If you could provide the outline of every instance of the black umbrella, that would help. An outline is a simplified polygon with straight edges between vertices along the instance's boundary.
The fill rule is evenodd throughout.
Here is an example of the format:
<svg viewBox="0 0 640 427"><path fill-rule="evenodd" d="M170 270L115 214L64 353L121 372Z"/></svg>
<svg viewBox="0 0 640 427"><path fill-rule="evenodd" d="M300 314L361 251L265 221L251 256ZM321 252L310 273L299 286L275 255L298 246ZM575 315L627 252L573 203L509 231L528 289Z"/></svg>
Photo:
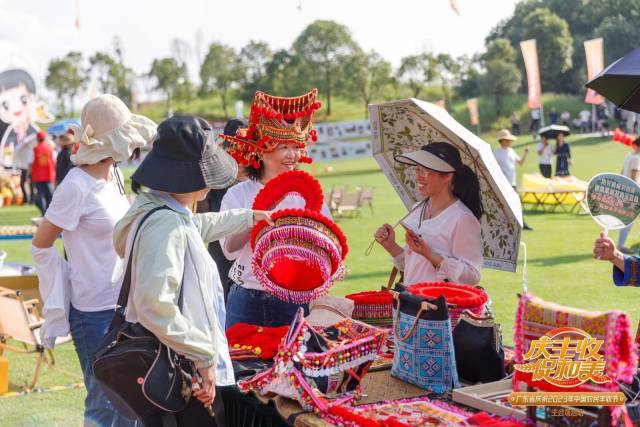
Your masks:
<svg viewBox="0 0 640 427"><path fill-rule="evenodd" d="M592 80L585 84L586 87L594 90L608 99L619 107L633 112L640 113L640 48L636 48L625 56L617 60L608 66Z"/></svg>
<svg viewBox="0 0 640 427"><path fill-rule="evenodd" d="M552 125L539 129L538 134L545 137L549 139L556 139L558 134L562 133L566 136L570 135L570 131L569 127L562 125Z"/></svg>

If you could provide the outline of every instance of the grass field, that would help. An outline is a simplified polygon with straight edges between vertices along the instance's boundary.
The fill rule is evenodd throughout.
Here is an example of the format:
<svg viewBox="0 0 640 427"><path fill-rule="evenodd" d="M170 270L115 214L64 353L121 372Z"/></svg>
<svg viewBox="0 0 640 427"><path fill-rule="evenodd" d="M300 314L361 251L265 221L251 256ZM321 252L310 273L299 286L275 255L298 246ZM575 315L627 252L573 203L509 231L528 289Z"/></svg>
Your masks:
<svg viewBox="0 0 640 427"><path fill-rule="evenodd" d="M589 215L526 212L526 220L536 231L523 233L523 239L528 245L528 284L530 292L549 300L587 309L619 309L630 313L635 325L640 314L640 307L635 299L639 292L631 288L615 288L611 281L611 269L609 264L592 260L591 253L593 241L599 230ZM374 202L374 214L365 208L360 217L336 219L349 239L350 252L347 262L350 272L345 281L336 285L331 292L339 295L365 289L376 289L386 282L391 265L390 260L381 247L377 246L368 258L363 255L376 227L385 222L392 223L407 212L373 159L356 160L331 162L334 172L325 173L323 168L329 164L320 164L310 167L328 191L333 184L348 185L352 188L363 185L376 187ZM80 425L84 389L32 393L26 396L0 399L0 425L63 425L67 426ZM571 170L574 175L586 180L600 171L619 172L628 148L607 139L573 136L568 140L572 145L574 165ZM497 320L502 324L505 341L511 344L513 322L517 299L516 295L521 289L521 271L515 274L484 269L482 283L493 299ZM59 369L44 370L40 384L43 388L77 383L80 372L72 345L65 345L55 350ZM29 357L10 355L10 377L15 391L28 380L30 373ZM38 213L31 207L9 207L0 209L0 224L25 224ZM1 248L9 252L9 260L30 263L27 241L0 243ZM537 171L537 157L532 149L529 156L519 173ZM629 244L634 244L640 240L640 227L631 232ZM515 147L518 152L534 142L525 137Z"/></svg>

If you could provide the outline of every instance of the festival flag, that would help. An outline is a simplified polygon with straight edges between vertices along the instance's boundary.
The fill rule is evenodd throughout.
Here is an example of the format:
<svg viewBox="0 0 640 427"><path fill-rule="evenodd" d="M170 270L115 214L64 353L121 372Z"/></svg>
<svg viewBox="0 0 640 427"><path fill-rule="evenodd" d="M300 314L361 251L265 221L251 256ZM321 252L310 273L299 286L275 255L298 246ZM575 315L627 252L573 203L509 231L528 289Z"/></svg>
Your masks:
<svg viewBox="0 0 640 427"><path fill-rule="evenodd" d="M536 42L535 38L530 40L522 41L520 45L525 65L528 84L528 107L531 109L541 108L541 87Z"/></svg>
<svg viewBox="0 0 640 427"><path fill-rule="evenodd" d="M450 6L454 12L458 15L460 15L460 12L457 0L449 0Z"/></svg>
<svg viewBox="0 0 640 427"><path fill-rule="evenodd" d="M470 119L470 124L475 126L479 125L479 116L477 98L467 99L467 106L469 111Z"/></svg>
<svg viewBox="0 0 640 427"><path fill-rule="evenodd" d="M603 38L597 38L595 39L584 41L587 69L587 80L589 81L604 69L603 48ZM600 95L592 89L588 89L585 98L585 103L600 105L604 102L604 97Z"/></svg>
<svg viewBox="0 0 640 427"><path fill-rule="evenodd" d="M74 24L76 28L76 30L80 31L80 13L79 0L76 0L75 6L76 10L75 24L74 22Z"/></svg>

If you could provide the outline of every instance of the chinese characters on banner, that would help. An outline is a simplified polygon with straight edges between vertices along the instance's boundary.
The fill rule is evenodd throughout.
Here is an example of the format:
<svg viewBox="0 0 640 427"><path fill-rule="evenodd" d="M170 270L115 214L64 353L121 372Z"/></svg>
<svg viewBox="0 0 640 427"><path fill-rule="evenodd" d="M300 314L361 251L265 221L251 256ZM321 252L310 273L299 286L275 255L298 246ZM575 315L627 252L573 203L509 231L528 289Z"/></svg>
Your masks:
<svg viewBox="0 0 640 427"><path fill-rule="evenodd" d="M583 330L573 327L561 327L549 331L539 338L531 341L529 349L523 356L523 362L513 366L531 386L544 389L543 382L563 391L557 392L514 392L507 397L510 404L520 406L564 406L621 405L625 403L626 397L622 392L593 391L590 387L596 384L607 384L613 381L606 373L606 359L602 347L604 340L593 337ZM585 389L579 388L587 383L591 386Z"/></svg>
<svg viewBox="0 0 640 427"><path fill-rule="evenodd" d="M476 126L480 125L479 124L479 116L477 98L467 99L467 106L469 111L470 119L470 124Z"/></svg>
<svg viewBox="0 0 640 427"><path fill-rule="evenodd" d="M541 87L537 51L535 38L521 42L520 44L525 66L528 84L528 107L531 109L536 109L541 108Z"/></svg>
<svg viewBox="0 0 640 427"><path fill-rule="evenodd" d="M595 39L584 41L587 69L587 78L589 82L592 79L603 70L604 66L603 53L603 38L597 38ZM585 98L585 103L594 104L600 104L604 102L604 98L592 89L588 89Z"/></svg>
<svg viewBox="0 0 640 427"><path fill-rule="evenodd" d="M595 221L599 223L602 227L609 229L619 229L632 223L637 217L640 212L640 186L632 180L624 176L616 174L598 174L589 182L587 190L587 204L590 212Z"/></svg>

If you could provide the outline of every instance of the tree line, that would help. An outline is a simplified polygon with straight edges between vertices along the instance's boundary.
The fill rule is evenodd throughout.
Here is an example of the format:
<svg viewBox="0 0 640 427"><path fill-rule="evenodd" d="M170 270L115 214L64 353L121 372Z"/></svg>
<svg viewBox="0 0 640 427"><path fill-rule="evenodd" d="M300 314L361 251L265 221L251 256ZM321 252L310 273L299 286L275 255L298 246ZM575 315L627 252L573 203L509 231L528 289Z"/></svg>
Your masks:
<svg viewBox="0 0 640 427"><path fill-rule="evenodd" d="M485 39L485 52L455 57L447 53L421 52L403 57L396 69L375 50L367 51L358 44L347 27L334 21L320 20L313 22L300 33L288 49L273 50L265 41L252 41L238 50L217 41L210 43L199 62L198 81L191 81L187 58L190 47L186 40L174 39L171 43L171 56L154 59L147 73L138 76L124 64L121 43L116 38L110 51L97 52L88 58L76 51L50 61L45 84L56 93L61 111L73 109L74 98L94 80L101 91L113 93L130 103L134 79L142 77L150 79L156 89L165 95L168 110L175 100L187 102L195 99L214 96L219 97L225 116L229 117L229 106L232 100L240 98L249 103L258 89L283 96L296 95L316 86L325 100L326 114L334 113L332 102L338 97L360 102L366 115L366 105L373 101L410 96L434 100L443 99L447 105L456 100L483 95L493 97L498 117L504 113L504 98L519 91L526 92L526 80L519 45L522 40L536 38L543 91L576 94L583 93L586 71L583 42L593 37L603 37L605 41L605 64L633 49L640 38L640 28L635 24L640 16L640 0L524 0L517 4L513 15L499 23Z"/></svg>

